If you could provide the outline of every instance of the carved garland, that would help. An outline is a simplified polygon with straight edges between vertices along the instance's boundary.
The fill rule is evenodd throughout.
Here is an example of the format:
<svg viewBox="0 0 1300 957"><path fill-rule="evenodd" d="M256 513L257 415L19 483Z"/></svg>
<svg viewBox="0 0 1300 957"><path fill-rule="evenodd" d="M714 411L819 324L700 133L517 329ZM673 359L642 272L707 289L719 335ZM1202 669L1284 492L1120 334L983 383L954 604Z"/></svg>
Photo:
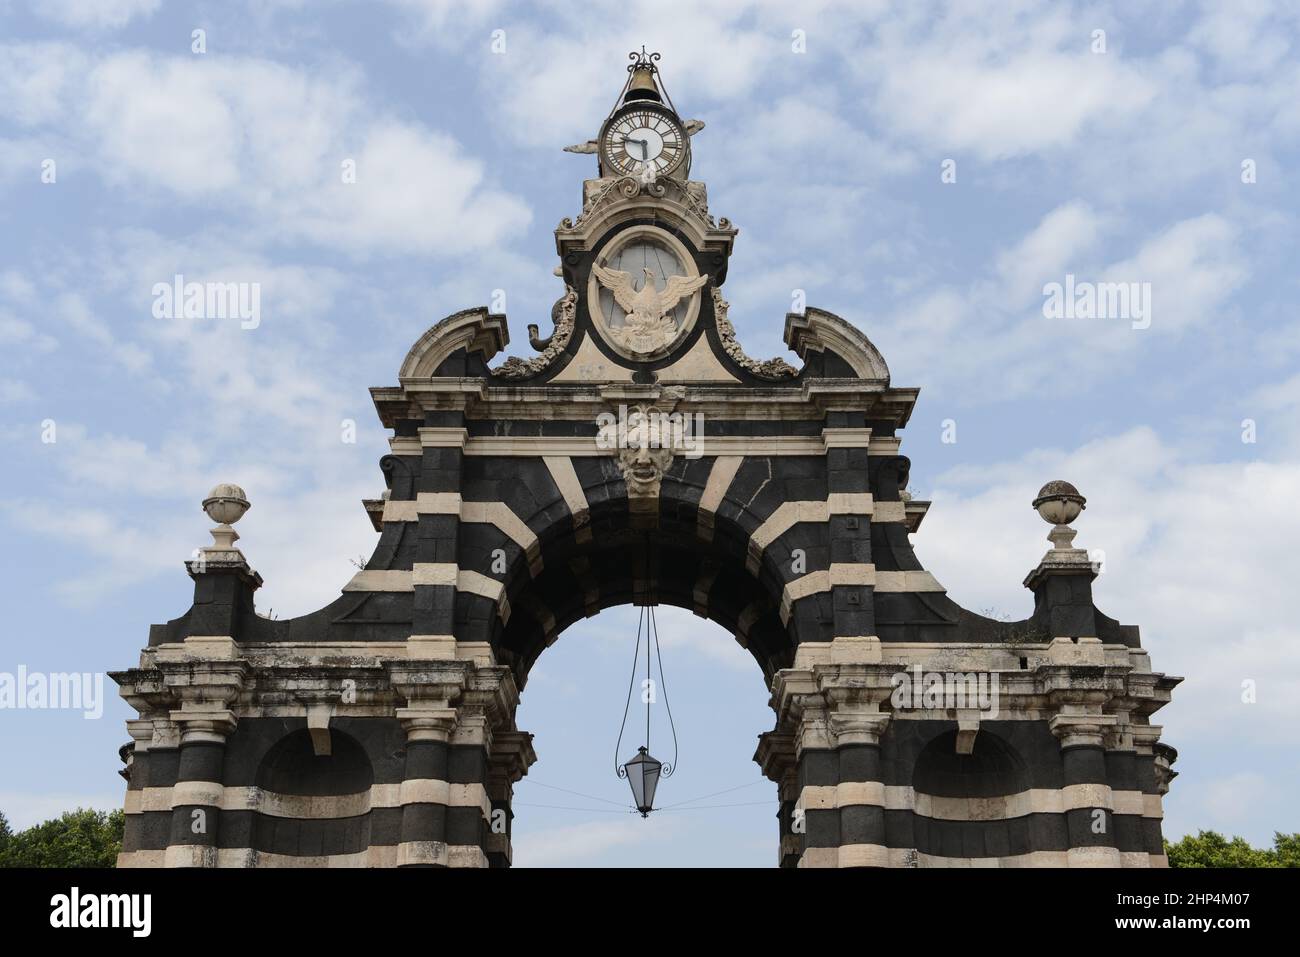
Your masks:
<svg viewBox="0 0 1300 957"><path fill-rule="evenodd" d="M510 357L499 367L493 371L496 375L506 378L521 378L537 374L547 367L565 348L573 330L576 317L578 297L574 289L566 285L566 293L553 305L552 316L554 330L541 354L529 359Z"/></svg>
<svg viewBox="0 0 1300 957"><path fill-rule="evenodd" d="M712 292L716 322L723 349L732 360L753 374L761 377L775 379L797 376L798 371L783 359L778 357L763 361L753 359L746 355L737 340L734 328L728 317L729 303L722 298L720 291L717 287L711 287Z"/></svg>

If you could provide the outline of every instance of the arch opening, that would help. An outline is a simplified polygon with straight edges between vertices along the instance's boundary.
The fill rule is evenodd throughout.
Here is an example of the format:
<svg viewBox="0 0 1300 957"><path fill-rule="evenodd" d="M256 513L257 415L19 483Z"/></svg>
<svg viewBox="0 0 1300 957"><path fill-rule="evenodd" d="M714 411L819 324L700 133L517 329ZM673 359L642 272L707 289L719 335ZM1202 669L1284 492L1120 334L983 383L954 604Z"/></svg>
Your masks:
<svg viewBox="0 0 1300 957"><path fill-rule="evenodd" d="M521 691L517 717L519 727L533 733L537 761L514 786L511 807L512 866L764 866L773 866L775 818L780 808L776 787L753 760L759 734L771 730L773 719L766 688L750 657L724 628L672 606L657 609L667 695L679 738L678 770L659 784L655 810L644 820L632 810L629 784L615 775L616 745L630 678L639 608L625 603L569 627L535 664L528 688ZM640 681L645 672L642 656L618 760L628 760L642 742L645 720ZM672 747L660 699L653 707L649 750L657 757L668 761Z"/></svg>

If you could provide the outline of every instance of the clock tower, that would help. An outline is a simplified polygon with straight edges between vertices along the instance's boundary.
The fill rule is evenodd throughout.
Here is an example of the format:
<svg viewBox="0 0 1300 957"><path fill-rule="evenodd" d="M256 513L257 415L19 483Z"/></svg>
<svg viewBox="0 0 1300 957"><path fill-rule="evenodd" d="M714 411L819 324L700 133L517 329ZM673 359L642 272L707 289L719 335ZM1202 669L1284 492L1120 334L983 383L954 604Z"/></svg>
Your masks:
<svg viewBox="0 0 1300 957"><path fill-rule="evenodd" d="M715 219L709 211L705 184L690 180L691 138L704 128L703 121L682 119L663 84L657 63L660 55L643 50L629 55L628 77L596 137L566 150L597 155L597 177L584 181L582 212L575 218L565 218L555 231L560 267L571 301L556 303L556 334L543 342L532 336L534 345L543 350L542 361L510 359L495 371L498 376L544 381L731 382L790 379L796 371L781 359L758 363L745 357L736 343L721 291L737 229L725 218ZM566 350L554 349L557 336Z"/></svg>

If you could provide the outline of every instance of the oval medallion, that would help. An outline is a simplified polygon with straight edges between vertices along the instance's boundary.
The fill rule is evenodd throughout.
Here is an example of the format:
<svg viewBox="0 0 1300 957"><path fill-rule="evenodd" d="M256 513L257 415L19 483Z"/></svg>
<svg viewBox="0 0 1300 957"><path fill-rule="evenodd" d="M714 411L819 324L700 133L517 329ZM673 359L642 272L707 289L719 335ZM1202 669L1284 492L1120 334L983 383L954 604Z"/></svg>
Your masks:
<svg viewBox="0 0 1300 957"><path fill-rule="evenodd" d="M635 360L655 359L668 354L694 325L700 306L700 292L709 279L700 273L684 245L668 232L653 226L644 225L623 230L601 252L593 265L588 290L588 302L594 324L608 343L624 357Z"/></svg>

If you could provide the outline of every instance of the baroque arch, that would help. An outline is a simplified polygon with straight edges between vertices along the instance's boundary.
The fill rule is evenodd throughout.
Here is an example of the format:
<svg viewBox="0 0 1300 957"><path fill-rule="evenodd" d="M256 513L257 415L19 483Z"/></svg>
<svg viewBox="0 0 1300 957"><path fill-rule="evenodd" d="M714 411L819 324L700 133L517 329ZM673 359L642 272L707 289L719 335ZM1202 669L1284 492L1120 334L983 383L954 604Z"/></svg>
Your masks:
<svg viewBox="0 0 1300 957"><path fill-rule="evenodd" d="M1068 525L1084 502L1071 485L1051 482L1034 505L1055 524L1051 548L1025 580L1034 609L1022 622L999 622L957 606L911 548L930 504L911 497L901 439L919 390L894 384L883 356L853 323L812 306L784 318L789 358L751 359L740 346L723 292L737 228L710 213L704 184L690 179L690 140L704 125L677 116L652 60L638 57L599 137L569 149L597 155L596 177L583 182L581 214L557 225L557 296L548 330L527 326L534 355L507 357L508 320L481 307L453 313L415 339L392 385L371 389L377 413L391 434L382 494L362 503L380 536L373 554L329 605L294 620L268 620L254 611L260 583L230 528L248 505L238 486L218 486L206 503L216 541L189 564L195 602L182 616L152 628L139 667L113 675L140 717L128 723L125 865L267 866L286 861L329 866L508 866L513 788L536 758L532 735L514 722L520 693L537 658L571 622L616 604L666 601L726 626L756 659L772 692L773 722L754 755L774 786L780 822L773 858L784 866L1161 865L1160 806L1175 755L1150 720L1180 680L1153 672L1137 632L1096 610L1090 588L1096 573ZM902 693L936 676L991 684L994 698Z"/></svg>

